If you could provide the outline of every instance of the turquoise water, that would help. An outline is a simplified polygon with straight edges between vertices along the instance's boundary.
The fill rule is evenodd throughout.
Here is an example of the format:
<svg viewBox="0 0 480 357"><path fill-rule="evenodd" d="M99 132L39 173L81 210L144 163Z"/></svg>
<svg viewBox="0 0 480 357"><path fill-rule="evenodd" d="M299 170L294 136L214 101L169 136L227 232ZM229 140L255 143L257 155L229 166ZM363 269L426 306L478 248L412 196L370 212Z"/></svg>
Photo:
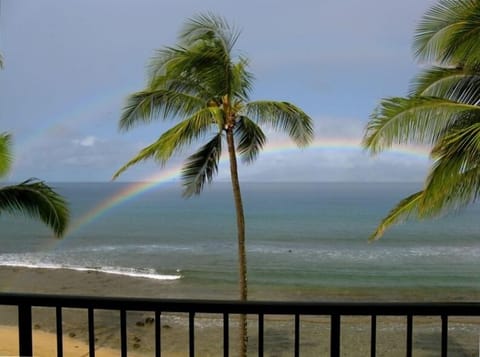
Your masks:
<svg viewBox="0 0 480 357"><path fill-rule="evenodd" d="M443 292L448 296L469 298L468 294L480 291L480 206L473 206L457 214L427 222L411 222L395 227L376 243L370 244L366 240L379 221L398 200L419 188L420 184L312 183L247 183L242 185L247 223L247 248L250 286L252 291L261 295L283 293L287 296L307 295L313 298L327 291L378 291L384 293L393 289L421 290L423 294ZM22 217L0 216L0 265L38 268L104 271L111 274L136 276L148 279L167 280L181 288L216 289L227 292L236 287L237 272L235 216L230 188L227 183L217 183L207 188L201 196L186 200L181 197L179 184L171 183L153 189L109 210L95 220L70 233L66 238L57 241L41 224ZM73 222L127 185L123 183L63 183L54 186L72 202Z"/></svg>

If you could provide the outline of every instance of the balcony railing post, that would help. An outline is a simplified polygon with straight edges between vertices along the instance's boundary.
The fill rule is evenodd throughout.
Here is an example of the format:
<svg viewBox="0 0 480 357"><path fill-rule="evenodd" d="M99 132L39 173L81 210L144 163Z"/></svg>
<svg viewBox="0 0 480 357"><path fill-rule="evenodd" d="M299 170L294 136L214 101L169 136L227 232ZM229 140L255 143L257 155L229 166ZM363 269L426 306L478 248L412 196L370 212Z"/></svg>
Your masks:
<svg viewBox="0 0 480 357"><path fill-rule="evenodd" d="M193 312L189 312L189 357L194 357L195 355L195 330L194 321L195 313Z"/></svg>
<svg viewBox="0 0 480 357"><path fill-rule="evenodd" d="M63 340L62 313L62 307L57 305L56 310L56 324L57 344L57 357L62 357L63 355Z"/></svg>
<svg viewBox="0 0 480 357"><path fill-rule="evenodd" d="M330 345L331 353L331 357L339 357L340 355L340 323L341 325L340 319L340 315L338 314L333 314L335 315L331 315L331 341Z"/></svg>
<svg viewBox="0 0 480 357"><path fill-rule="evenodd" d="M448 316L446 315L442 315L441 318L442 325L441 332L441 356L443 357L447 357L448 345Z"/></svg>
<svg viewBox="0 0 480 357"><path fill-rule="evenodd" d="M371 318L371 345L370 349L371 353L370 355L371 357L375 357L376 355L376 339L377 323L377 319L376 315L372 315Z"/></svg>
<svg viewBox="0 0 480 357"><path fill-rule="evenodd" d="M224 357L228 357L229 355L229 315L228 313L224 313L223 316L223 341L224 339L223 345L224 353Z"/></svg>
<svg viewBox="0 0 480 357"><path fill-rule="evenodd" d="M161 357L161 311L156 310L155 313L155 320L154 318L155 326L155 357Z"/></svg>
<svg viewBox="0 0 480 357"><path fill-rule="evenodd" d="M264 355L264 314L259 314L258 317L258 357L263 357Z"/></svg>
<svg viewBox="0 0 480 357"><path fill-rule="evenodd" d="M18 304L18 317L19 339L19 356L33 356L32 341L32 309L31 305L27 304Z"/></svg>
<svg viewBox="0 0 480 357"><path fill-rule="evenodd" d="M121 357L126 357L127 355L127 313L125 309L120 310L120 328L121 352Z"/></svg>
<svg viewBox="0 0 480 357"><path fill-rule="evenodd" d="M89 352L89 356L91 357L95 357L95 338L94 317L94 310L91 306L89 309L88 307L88 316L87 314L88 320L88 334Z"/></svg>
<svg viewBox="0 0 480 357"><path fill-rule="evenodd" d="M406 354L407 357L412 357L413 343L413 319L412 315L408 315L407 318L407 327Z"/></svg>
<svg viewBox="0 0 480 357"><path fill-rule="evenodd" d="M294 323L294 355L295 357L299 357L300 355L300 316L297 312L297 314L295 314Z"/></svg>

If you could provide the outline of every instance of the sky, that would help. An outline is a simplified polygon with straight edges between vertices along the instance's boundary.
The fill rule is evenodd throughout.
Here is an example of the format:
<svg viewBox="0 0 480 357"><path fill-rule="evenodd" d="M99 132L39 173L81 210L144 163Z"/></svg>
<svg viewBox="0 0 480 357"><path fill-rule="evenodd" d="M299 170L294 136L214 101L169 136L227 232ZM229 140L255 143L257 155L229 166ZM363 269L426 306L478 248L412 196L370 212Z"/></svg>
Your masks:
<svg viewBox="0 0 480 357"><path fill-rule="evenodd" d="M267 129L269 142L255 163L238 167L242 181L282 181L295 182L338 181L343 182L422 181L429 169L428 149L409 147L397 148L372 157L361 148L360 144L368 118L382 97L406 95L411 78L421 69L412 54L411 46L415 28L424 12L434 4L434 0L298 0L294 1L252 0L179 0L173 1L151 0L0 0L0 51L4 59L4 68L0 73L0 131L12 133L15 163L6 180L14 182L34 177L50 182L77 181L110 181L114 173L143 147L156 140L173 122L157 122L125 132L118 131L118 120L127 95L143 88L146 82L146 65L156 49L175 44L179 30L187 19L201 13L211 12L224 17L242 31L235 49L250 59L250 70L256 76L251 100L266 99L288 101L300 107L314 120L315 140L310 148L295 149L287 137ZM139 163L120 176L119 181L146 181L166 170L176 170L187 156L195 151L197 144L174 159L165 169L154 162ZM217 180L229 180L227 162L222 159Z"/></svg>

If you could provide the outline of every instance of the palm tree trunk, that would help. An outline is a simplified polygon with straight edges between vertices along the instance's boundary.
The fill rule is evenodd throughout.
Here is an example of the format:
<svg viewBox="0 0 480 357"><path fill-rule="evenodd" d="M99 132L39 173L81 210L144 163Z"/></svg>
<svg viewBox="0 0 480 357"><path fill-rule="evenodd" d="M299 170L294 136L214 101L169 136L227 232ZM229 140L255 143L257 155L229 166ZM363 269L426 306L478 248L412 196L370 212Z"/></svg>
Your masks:
<svg viewBox="0 0 480 357"><path fill-rule="evenodd" d="M229 156L231 179L236 211L237 227L237 234L239 274L240 301L246 301L248 293L247 288L247 267L245 241L245 223L243 206L238 175L238 172L236 156L233 133L233 128L226 129L226 134ZM247 331L247 322L246 315L240 315L240 356L244 357L247 355L247 344L248 340Z"/></svg>

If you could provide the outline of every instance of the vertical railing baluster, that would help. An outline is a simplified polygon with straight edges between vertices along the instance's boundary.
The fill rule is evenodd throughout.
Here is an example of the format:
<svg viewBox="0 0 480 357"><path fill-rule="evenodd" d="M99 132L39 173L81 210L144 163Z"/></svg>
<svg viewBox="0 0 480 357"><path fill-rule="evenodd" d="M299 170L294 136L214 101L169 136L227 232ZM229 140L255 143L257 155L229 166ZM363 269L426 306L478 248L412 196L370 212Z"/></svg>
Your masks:
<svg viewBox="0 0 480 357"><path fill-rule="evenodd" d="M19 340L19 352L20 356L33 356L32 341L32 309L31 305L19 304L18 307L18 318Z"/></svg>
<svg viewBox="0 0 480 357"><path fill-rule="evenodd" d="M121 348L121 357L127 357L127 314L125 309L121 309L120 312L120 326L121 332L120 330Z"/></svg>
<svg viewBox="0 0 480 357"><path fill-rule="evenodd" d="M94 311L92 307L88 307L88 332L89 352L89 356L91 357L95 357L95 343L94 322Z"/></svg>
<svg viewBox="0 0 480 357"><path fill-rule="evenodd" d="M261 313L259 313L258 316L258 355L259 357L263 357L264 353L264 315Z"/></svg>
<svg viewBox="0 0 480 357"><path fill-rule="evenodd" d="M190 357L194 357L195 353L195 342L194 323L194 319L195 313L193 312L189 312L189 355Z"/></svg>
<svg viewBox="0 0 480 357"><path fill-rule="evenodd" d="M331 340L330 345L331 353L331 357L339 357L340 355L340 323L341 325L340 319L340 315L336 314L332 314L334 315L331 315Z"/></svg>
<svg viewBox="0 0 480 357"><path fill-rule="evenodd" d="M57 306L56 309L56 325L57 345L57 357L63 357L63 337L62 316L62 310L61 306Z"/></svg>
<svg viewBox="0 0 480 357"><path fill-rule="evenodd" d="M155 311L155 357L161 357L161 312L159 311Z"/></svg>
<svg viewBox="0 0 480 357"><path fill-rule="evenodd" d="M224 313L223 316L223 341L224 357L228 357L229 355L229 315L228 313Z"/></svg>
<svg viewBox="0 0 480 357"><path fill-rule="evenodd" d="M441 318L442 323L441 332L441 356L443 357L447 357L448 345L448 315L442 315Z"/></svg>
<svg viewBox="0 0 480 357"><path fill-rule="evenodd" d="M300 355L300 317L298 313L296 313L294 319L294 355L295 357L299 357Z"/></svg>
<svg viewBox="0 0 480 357"><path fill-rule="evenodd" d="M412 315L407 315L407 327L406 346L406 356L408 357L412 357L413 343L413 319Z"/></svg>
<svg viewBox="0 0 480 357"><path fill-rule="evenodd" d="M371 354L370 352L371 357L375 357L376 355L376 339L377 321L377 317L376 315L372 315L371 318L371 343L370 341L371 346L370 348Z"/></svg>

